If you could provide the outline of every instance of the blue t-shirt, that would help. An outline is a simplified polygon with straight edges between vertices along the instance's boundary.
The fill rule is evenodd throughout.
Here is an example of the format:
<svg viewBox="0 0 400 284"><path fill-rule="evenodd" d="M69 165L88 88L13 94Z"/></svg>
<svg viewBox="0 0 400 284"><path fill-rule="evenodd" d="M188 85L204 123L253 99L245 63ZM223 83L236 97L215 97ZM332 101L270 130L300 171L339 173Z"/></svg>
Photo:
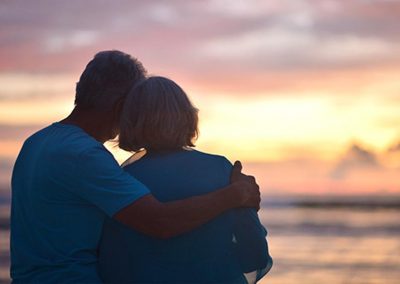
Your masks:
<svg viewBox="0 0 400 284"><path fill-rule="evenodd" d="M97 271L97 251L105 216L112 216L120 210L144 195L149 194L147 187L122 170L109 151L101 144L77 126L55 123L26 139L14 167L12 181L11 238L11 277L15 283L100 283Z"/></svg>
<svg viewBox="0 0 400 284"><path fill-rule="evenodd" d="M272 260L268 252L268 246L266 240L266 231L261 224L254 209L238 209L228 211L209 222L190 232L167 240L160 240L147 236L129 228L111 219L107 218L99 251L99 273L105 283L247 283L242 273L264 269L258 278L264 274L271 268ZM147 186L157 199L164 202L182 199L211 192L228 185L232 168L230 162L222 156L212 155L193 150L180 151L162 154L149 153L137 161L124 167L125 170Z"/></svg>

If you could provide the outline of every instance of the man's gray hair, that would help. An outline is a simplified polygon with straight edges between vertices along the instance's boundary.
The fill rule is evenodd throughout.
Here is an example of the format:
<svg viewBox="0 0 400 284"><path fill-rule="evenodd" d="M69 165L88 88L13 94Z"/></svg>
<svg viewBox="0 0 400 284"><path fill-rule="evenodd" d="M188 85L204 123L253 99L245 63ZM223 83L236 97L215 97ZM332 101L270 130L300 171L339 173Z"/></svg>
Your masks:
<svg viewBox="0 0 400 284"><path fill-rule="evenodd" d="M111 107L118 101L124 99L135 83L146 77L146 71L141 62L127 54L117 50L98 52L91 61L87 65L81 76L79 81L76 86L76 90L75 105L80 108L84 108L107 109Z"/></svg>

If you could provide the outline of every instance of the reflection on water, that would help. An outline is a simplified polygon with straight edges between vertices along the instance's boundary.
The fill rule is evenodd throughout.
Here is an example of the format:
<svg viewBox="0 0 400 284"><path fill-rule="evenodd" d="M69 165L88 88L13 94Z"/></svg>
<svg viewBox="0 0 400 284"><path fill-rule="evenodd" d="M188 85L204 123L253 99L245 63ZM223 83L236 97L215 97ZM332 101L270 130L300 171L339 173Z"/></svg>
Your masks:
<svg viewBox="0 0 400 284"><path fill-rule="evenodd" d="M395 209L389 210L383 208L371 210L366 209L332 208L328 209L320 208L301 208L297 207L271 208L266 207L261 211L262 221L268 228L270 251L274 259L274 268L260 283L382 283L400 283L400 211Z"/></svg>
<svg viewBox="0 0 400 284"><path fill-rule="evenodd" d="M356 209L345 207L333 207L327 208L315 206L295 206L283 203L281 207L267 206L260 211L262 221L267 227L269 234L268 239L271 253L274 259L274 266L271 271L261 282L275 284L296 283L400 283L400 210L396 208L387 209L383 206L377 207L365 207ZM0 282L8 283L9 256L8 247L9 228L7 219L9 207L7 203L3 203L0 208Z"/></svg>

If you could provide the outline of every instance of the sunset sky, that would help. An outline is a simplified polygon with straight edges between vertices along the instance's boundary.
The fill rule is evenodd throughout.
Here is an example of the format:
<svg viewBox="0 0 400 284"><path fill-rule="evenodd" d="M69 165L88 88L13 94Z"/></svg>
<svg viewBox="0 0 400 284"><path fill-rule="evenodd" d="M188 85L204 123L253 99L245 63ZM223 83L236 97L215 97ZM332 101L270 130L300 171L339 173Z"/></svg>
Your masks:
<svg viewBox="0 0 400 284"><path fill-rule="evenodd" d="M183 87L200 110L200 138L197 144L199 149L225 155L232 160L240 159L245 162L249 171L257 176L266 190L299 193L400 193L400 29L400 1L349 0L345 1L303 0L256 1L252 0L168 1L61 1L57 0L27 1L0 1L0 184L8 184L11 167L24 139L35 130L61 119L72 110L75 84L88 61L100 50L118 49L131 54L143 62L149 73L169 77ZM119 161L128 156L114 149Z"/></svg>

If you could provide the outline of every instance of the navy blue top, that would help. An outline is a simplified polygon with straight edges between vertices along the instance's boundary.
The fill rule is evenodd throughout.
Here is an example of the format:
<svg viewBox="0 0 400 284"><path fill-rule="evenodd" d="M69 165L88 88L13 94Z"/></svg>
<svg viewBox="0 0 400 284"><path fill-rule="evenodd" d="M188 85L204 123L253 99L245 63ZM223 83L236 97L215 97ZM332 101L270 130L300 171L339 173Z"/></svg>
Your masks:
<svg viewBox="0 0 400 284"><path fill-rule="evenodd" d="M99 254L99 275L105 283L186 283L190 282L207 283L246 283L243 273L260 269L269 270L272 261L268 253L268 248L266 240L266 231L260 223L256 211L252 209L231 210L190 232L167 240L156 239L130 229L110 218L105 223ZM159 200L164 202L182 199L211 192L228 185L232 167L231 163L225 158L221 156L212 155L193 150L183 150L165 154L148 153L137 161L126 166L125 170L148 187L152 194Z"/></svg>

